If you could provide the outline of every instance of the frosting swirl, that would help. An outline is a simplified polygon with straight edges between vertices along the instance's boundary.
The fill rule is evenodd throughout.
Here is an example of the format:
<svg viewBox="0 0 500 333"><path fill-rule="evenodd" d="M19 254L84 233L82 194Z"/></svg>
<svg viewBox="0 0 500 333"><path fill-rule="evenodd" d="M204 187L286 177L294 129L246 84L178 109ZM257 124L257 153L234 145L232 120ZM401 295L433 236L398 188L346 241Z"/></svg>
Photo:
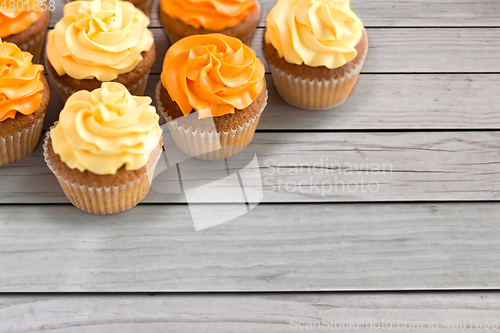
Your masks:
<svg viewBox="0 0 500 333"><path fill-rule="evenodd" d="M35 2L35 0L22 0L22 5L23 6L17 6L17 0L13 10L10 10L10 6L7 1L5 6L0 8L0 38L2 38L15 34L19 33L23 31L38 20L44 14L40 6L37 11L33 10ZM41 5L41 1L38 1L38 6ZM21 7L21 12L17 9Z"/></svg>
<svg viewBox="0 0 500 333"><path fill-rule="evenodd" d="M161 76L162 84L167 90L172 100L176 102L184 115L188 115L193 109L199 113L199 119L233 113L235 109L243 109L249 106L259 95L264 87L265 73L263 63L255 56L255 52L236 38L220 34L190 36L182 39L169 48L165 57Z"/></svg>
<svg viewBox="0 0 500 333"><path fill-rule="evenodd" d="M161 9L174 19L178 19L188 25L190 25L197 29L201 27L213 31L218 31L235 26L242 22L252 12L259 6L257 0L161 0Z"/></svg>
<svg viewBox="0 0 500 333"><path fill-rule="evenodd" d="M89 79L96 78L101 81L110 81L115 79L118 75L132 71L142 59L141 52L149 50L154 42L152 34L147 28L150 20L145 14L128 1L112 0L96 0L92 1L75 1L64 5L64 16L48 34L48 41L46 50L49 61L60 76L66 74L75 79Z"/></svg>
<svg viewBox="0 0 500 333"><path fill-rule="evenodd" d="M42 94L38 92L44 89L43 83L39 80L44 68L42 65L34 65L31 61L33 56L28 52L21 51L15 44L0 41L0 121L4 121L8 118L14 119L18 112L24 115L28 115L34 113L38 108L41 102Z"/></svg>
<svg viewBox="0 0 500 333"><path fill-rule="evenodd" d="M70 96L60 114L59 122L51 131L53 149L68 167L82 171L87 170L97 175L114 174L124 165L127 170L137 170L145 165L152 151L159 145L161 134L155 107L151 106L151 97L132 96L124 85L112 82L104 82L100 88L92 91L81 90Z"/></svg>
<svg viewBox="0 0 500 333"><path fill-rule="evenodd" d="M278 0L277 4L272 8L267 17L266 22L265 42L272 45L277 50L278 55L290 63L299 65L304 64L312 67L325 66L330 69L338 68L357 57L357 52L355 48L361 40L363 33L363 27L362 23L350 7L350 0Z"/></svg>

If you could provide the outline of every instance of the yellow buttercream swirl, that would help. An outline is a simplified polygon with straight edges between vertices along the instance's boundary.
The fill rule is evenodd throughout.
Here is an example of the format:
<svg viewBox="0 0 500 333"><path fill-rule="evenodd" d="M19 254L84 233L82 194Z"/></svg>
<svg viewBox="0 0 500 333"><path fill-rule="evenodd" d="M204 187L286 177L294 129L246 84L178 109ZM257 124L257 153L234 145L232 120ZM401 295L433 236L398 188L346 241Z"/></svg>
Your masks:
<svg viewBox="0 0 500 333"><path fill-rule="evenodd" d="M64 16L55 26L54 30L48 33L47 56L51 64L60 76L66 74L75 79L89 79L96 78L101 81L110 81L115 79L118 75L132 71L143 58L141 52L149 50L154 42L152 34L147 28L149 20L145 14L128 1L114 0L96 0L92 1L75 1L64 5Z"/></svg>
<svg viewBox="0 0 500 333"><path fill-rule="evenodd" d="M162 84L167 90L172 100L176 102L184 115L188 115L193 109L199 113L199 119L234 113L235 109L243 109L249 106L259 95L264 87L265 71L263 64L260 59L256 58L254 50L242 43L239 39L221 34L208 34L206 35L194 35L182 39L169 48L165 57L161 76Z"/></svg>
<svg viewBox="0 0 500 333"><path fill-rule="evenodd" d="M137 170L145 165L152 151L159 145L161 134L155 107L151 106L151 97L132 96L124 85L112 82L104 82L100 88L90 92L83 90L77 92L69 97L60 115L59 122L51 131L53 149L68 167L82 171L87 170L97 175L113 174L125 164L126 170Z"/></svg>
<svg viewBox="0 0 500 333"><path fill-rule="evenodd" d="M201 27L213 31L218 31L238 25L254 11L258 6L257 0L161 0L161 9L171 17L180 20L186 24L192 26L197 29Z"/></svg>
<svg viewBox="0 0 500 333"><path fill-rule="evenodd" d="M290 63L299 65L304 64L312 67L325 66L331 69L338 68L357 57L357 52L355 48L361 40L363 33L363 27L362 23L350 7L350 0L279 0L268 14L266 22L265 42L272 45L277 50L278 55Z"/></svg>
<svg viewBox="0 0 500 333"><path fill-rule="evenodd" d="M17 113L28 115L34 113L38 108L41 102L42 95L40 92L44 88L43 84L40 80L40 76L44 68L42 65L36 65L32 64L32 55L28 52L21 51L15 44L4 42L0 40L0 122L9 118L14 119Z"/></svg>
<svg viewBox="0 0 500 333"><path fill-rule="evenodd" d="M43 14L43 9L48 10L47 4L43 1L33 0L15 0L13 5L7 0L5 0L0 8L0 39L15 34L17 34L23 31L38 20Z"/></svg>

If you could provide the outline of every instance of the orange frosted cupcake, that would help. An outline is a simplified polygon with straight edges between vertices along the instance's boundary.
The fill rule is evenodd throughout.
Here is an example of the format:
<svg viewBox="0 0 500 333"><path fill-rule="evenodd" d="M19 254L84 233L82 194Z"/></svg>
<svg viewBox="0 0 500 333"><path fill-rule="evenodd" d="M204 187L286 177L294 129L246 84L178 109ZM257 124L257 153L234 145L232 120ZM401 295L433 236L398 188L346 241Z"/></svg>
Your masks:
<svg viewBox="0 0 500 333"><path fill-rule="evenodd" d="M53 2L49 5L48 1L32 0L16 0L14 4L7 1L0 8L0 38L4 41L16 44L21 50L29 52L33 55L32 63L39 63L42 48L47 26L50 18L50 11L55 9Z"/></svg>
<svg viewBox="0 0 500 333"><path fill-rule="evenodd" d="M48 83L43 75L43 65L32 65L32 55L19 49L15 44L0 41L0 166L16 163L31 154L38 144L45 114L50 98L50 89Z"/></svg>
<svg viewBox="0 0 500 333"><path fill-rule="evenodd" d="M276 87L281 96L290 104L307 109L320 109L331 108L344 102L354 87L367 55L368 47L368 39L362 23L350 7L350 0L279 0L267 15L264 48L264 53L270 65Z"/></svg>
<svg viewBox="0 0 500 333"><path fill-rule="evenodd" d="M64 5L64 17L56 24L54 29L48 33L46 53L47 57L46 64L47 70L63 100L67 99L70 95L80 90L86 90L91 91L100 87L103 82L111 81L123 84L134 95L143 95L149 73L155 59L155 51L153 35L147 28L149 21L148 17L140 10L127 1L113 0L95 0L93 1L75 1Z"/></svg>
<svg viewBox="0 0 500 333"><path fill-rule="evenodd" d="M208 0L204 1L196 0L160 0L159 16L162 23L172 44L187 36L201 34L220 33L238 38L248 45L249 45L260 18L260 3L256 0Z"/></svg>
<svg viewBox="0 0 500 333"><path fill-rule="evenodd" d="M167 122L174 141L183 152L193 157L211 160L227 158L242 151L252 140L259 118L265 107L267 99L264 67L260 59L256 58L254 51L242 43L239 39L220 34L187 36L169 48L165 57L160 81L157 86L156 95L158 108Z"/></svg>
<svg viewBox="0 0 500 333"><path fill-rule="evenodd" d="M155 167L161 152L161 130L158 123L159 118L154 107L150 105L152 98L134 96L121 84L109 82L102 84L102 87L91 92L83 90L71 95L60 114L59 122L47 133L44 145L44 157L50 169L55 175L68 198L75 206L87 212L97 214L112 214L122 212L138 204L146 195L149 190Z"/></svg>

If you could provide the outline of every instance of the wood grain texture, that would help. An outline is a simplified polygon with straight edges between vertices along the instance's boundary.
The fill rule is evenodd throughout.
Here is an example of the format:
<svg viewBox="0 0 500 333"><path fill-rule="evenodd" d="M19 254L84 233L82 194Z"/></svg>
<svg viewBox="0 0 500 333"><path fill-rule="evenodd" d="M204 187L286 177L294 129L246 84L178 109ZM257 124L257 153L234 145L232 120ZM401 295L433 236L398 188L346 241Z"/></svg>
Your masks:
<svg viewBox="0 0 500 333"><path fill-rule="evenodd" d="M470 72L500 73L500 61L497 55L500 51L500 28L479 28L475 29L459 28L449 28L445 29L433 28L417 29L413 28L397 29L388 29L372 28L367 30L369 38L369 53L362 72L367 73L462 73ZM151 73L156 74L161 73L164 56L170 44L162 27L152 29L157 49L157 57ZM259 27L254 35L251 47L255 50L257 57L263 60L266 67L266 72L271 72L262 51L264 29Z"/></svg>
<svg viewBox="0 0 500 333"><path fill-rule="evenodd" d="M280 97L273 83L272 76L267 74L267 87L269 92L268 105L258 124L258 130L354 130L419 129L500 129L500 114L497 109L500 104L500 96L495 89L500 81L500 75L492 74L479 75L475 74L441 75L437 74L421 75L361 75L356 87L347 101L340 106L330 110L307 111L290 105ZM54 92L45 120L45 129L47 129L57 120L63 104L58 94ZM152 97L154 105L154 89L160 79L160 75L150 75L145 95Z"/></svg>
<svg viewBox="0 0 500 333"><path fill-rule="evenodd" d="M500 254L500 225L498 221L500 205L494 203L460 204L421 204L259 205L247 214L215 227L195 233L189 205L143 205L122 214L111 216L93 216L69 206L3 206L0 218L0 292L65 292L88 291L94 292L137 291L143 292L174 291L298 291L468 289L494 289L499 287L500 266L494 264ZM226 209L225 205L206 205L207 217Z"/></svg>
<svg viewBox="0 0 500 333"><path fill-rule="evenodd" d="M500 17L500 4L495 0L480 0L476 1L464 0L436 0L402 1L396 2L389 0L354 0L351 7L356 11L366 26L371 27L419 27L436 26L443 27L450 26L454 27L459 26L479 26L486 27L499 25ZM260 26L265 26L265 17L274 4L275 0L260 0L262 11ZM51 17L50 25L52 28L62 15L62 10L65 0L56 0L56 8ZM157 13L159 0L155 0L153 7L150 27L161 27Z"/></svg>
<svg viewBox="0 0 500 333"><path fill-rule="evenodd" d="M309 323L320 322L323 328L314 330L324 332L333 330L330 325L345 325L349 329L349 323L355 323L355 332L373 332L375 322L384 322L385 329L379 328L376 332L426 332L451 332L451 328L444 326L447 320L465 318L468 332L497 331L476 329L476 320L483 325L486 317L491 326L493 319L498 320L500 312L500 296L498 292L468 292L464 293L387 293L380 295L364 293L344 293L231 295L113 296L104 297L90 296L6 296L0 298L0 318L2 325L0 332L19 333L38 331L60 333L91 333L172 332L243 332L267 332L271 333L302 331L297 327L300 321L303 328ZM436 324L436 328L429 329L429 319ZM404 324L415 329L405 329Z"/></svg>
<svg viewBox="0 0 500 333"><path fill-rule="evenodd" d="M486 200L500 200L500 155L498 149L500 142L500 132L410 132L406 133L257 133L247 152L256 152L260 168L249 168L253 172L258 172L263 184L263 202L345 202L459 200L467 201ZM0 203L63 203L68 202L55 178L46 166L40 147L27 159L15 165L0 168ZM164 164L159 163L158 171L166 170L153 179L153 188L143 202L167 203L186 202L185 194L172 192L179 183L176 168L166 168ZM181 169L183 183L198 181L205 184L228 176L225 162L204 162L191 159ZM168 134L164 134L164 144L168 147L167 160L177 151ZM228 188L223 184L213 183L212 193L220 195ZM258 192L262 182L253 181L247 189ZM205 195L190 202L209 202ZM223 202L235 202L233 198L219 198ZM231 160L239 162L240 154ZM236 172L238 168L230 168L230 172Z"/></svg>

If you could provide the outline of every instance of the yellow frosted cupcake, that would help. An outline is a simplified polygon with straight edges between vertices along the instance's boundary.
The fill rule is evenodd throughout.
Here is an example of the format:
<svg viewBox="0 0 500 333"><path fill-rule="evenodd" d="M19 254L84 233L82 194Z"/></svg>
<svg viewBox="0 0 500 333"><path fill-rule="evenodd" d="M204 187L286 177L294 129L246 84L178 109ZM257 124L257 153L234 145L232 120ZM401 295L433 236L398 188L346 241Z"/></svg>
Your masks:
<svg viewBox="0 0 500 333"><path fill-rule="evenodd" d="M16 163L31 154L38 144L46 111L50 98L50 88L43 74L43 65L32 65L32 55L28 52L21 51L15 44L0 41L0 166Z"/></svg>
<svg viewBox="0 0 500 333"><path fill-rule="evenodd" d="M19 0L11 1L5 0L0 7L0 38L7 42L15 43L21 50L29 52L33 55L32 63L39 63L47 26L50 18L50 12L55 9L54 1L28 0Z"/></svg>
<svg viewBox="0 0 500 333"><path fill-rule="evenodd" d="M256 0L208 0L204 1L194 0L160 0L159 16L161 21L172 44L185 37L192 35L202 34L219 33L238 38L249 46L254 32L259 23L260 15L260 3Z"/></svg>
<svg viewBox="0 0 500 333"><path fill-rule="evenodd" d="M266 105L267 95L264 66L260 59L256 58L254 51L244 44L239 39L220 34L188 36L175 44L166 52L160 81L157 86L156 95L158 108L166 120L175 143L184 152L193 157L210 160L228 158L242 151L251 141L261 115Z"/></svg>
<svg viewBox="0 0 500 333"><path fill-rule="evenodd" d="M354 87L367 55L368 47L368 39L362 23L350 7L350 0L278 0L267 16L264 46L264 53L270 65L276 87L281 96L290 104L307 109L320 109L331 108L344 102Z"/></svg>
<svg viewBox="0 0 500 333"><path fill-rule="evenodd" d="M108 82L102 84L102 88L89 92L84 90L71 95L60 114L59 122L48 132L44 145L44 157L47 164L56 177L69 200L77 207L87 212L97 214L112 214L122 212L138 204L148 193L156 164L160 156L162 144L161 133L155 108L150 105L152 99L148 97L132 96L122 84Z"/></svg>
<svg viewBox="0 0 500 333"><path fill-rule="evenodd" d="M46 53L47 57L46 64L47 70L63 100L67 99L70 95L79 90L86 90L91 91L100 87L102 82L112 81L123 84L134 95L143 95L149 72L155 60L155 51L153 35L147 28L149 21L148 17L140 10L127 1L115 0L95 0L93 1L75 1L64 5L64 17L56 24L54 29L48 33Z"/></svg>

